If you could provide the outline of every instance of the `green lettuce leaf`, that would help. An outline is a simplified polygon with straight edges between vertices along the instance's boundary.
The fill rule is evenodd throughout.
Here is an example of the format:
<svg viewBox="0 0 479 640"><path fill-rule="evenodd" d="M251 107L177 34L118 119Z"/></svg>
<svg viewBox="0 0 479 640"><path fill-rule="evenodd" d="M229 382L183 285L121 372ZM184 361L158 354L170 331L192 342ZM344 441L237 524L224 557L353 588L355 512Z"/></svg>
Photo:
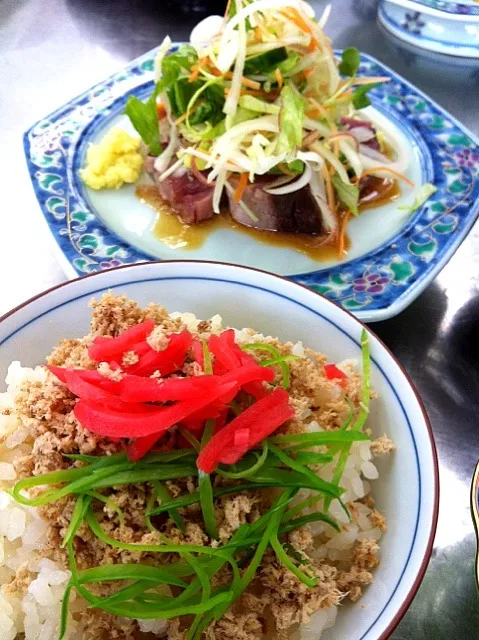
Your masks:
<svg viewBox="0 0 479 640"><path fill-rule="evenodd" d="M410 213L414 213L418 209L437 191L437 187L430 183L425 183L420 187L412 204L413 205L402 205L397 208L406 211Z"/></svg>
<svg viewBox="0 0 479 640"><path fill-rule="evenodd" d="M295 68L299 61L301 57L299 53L289 51L287 58L278 64L277 67L283 76L291 72Z"/></svg>
<svg viewBox="0 0 479 640"><path fill-rule="evenodd" d="M245 75L274 72L277 67L288 60L288 53L284 47L279 47L279 48L248 58L245 63L244 71Z"/></svg>
<svg viewBox="0 0 479 640"><path fill-rule="evenodd" d="M331 179L332 183L337 195L340 200L353 215L357 216L359 212L358 208L359 200L359 188L351 184L345 184L337 174L332 174Z"/></svg>
<svg viewBox="0 0 479 640"><path fill-rule="evenodd" d="M157 108L156 103L157 89L156 87L148 101L143 102L134 96L130 96L127 102L124 112L129 118L133 126L140 136L143 141L149 148L151 155L157 156L162 152L162 147L159 137L159 132Z"/></svg>
<svg viewBox="0 0 479 640"><path fill-rule="evenodd" d="M340 73L346 76L351 77L355 76L360 64L360 56L359 51L355 48L347 48L342 53L342 57L341 61L339 65L339 69Z"/></svg>
<svg viewBox="0 0 479 640"><path fill-rule="evenodd" d="M239 102L240 106L251 111L262 113L266 113L276 115L280 112L280 108L276 105L257 98L249 95L245 95L240 98Z"/></svg>
<svg viewBox="0 0 479 640"><path fill-rule="evenodd" d="M286 84L281 91L280 130L276 151L278 154L287 153L300 146L302 142L303 128L304 102L302 96Z"/></svg>
<svg viewBox="0 0 479 640"><path fill-rule="evenodd" d="M352 100L354 108L357 109L365 108L371 104L370 100L367 94L370 90L376 87L380 83L369 83L371 84L362 85L355 89L352 96Z"/></svg>

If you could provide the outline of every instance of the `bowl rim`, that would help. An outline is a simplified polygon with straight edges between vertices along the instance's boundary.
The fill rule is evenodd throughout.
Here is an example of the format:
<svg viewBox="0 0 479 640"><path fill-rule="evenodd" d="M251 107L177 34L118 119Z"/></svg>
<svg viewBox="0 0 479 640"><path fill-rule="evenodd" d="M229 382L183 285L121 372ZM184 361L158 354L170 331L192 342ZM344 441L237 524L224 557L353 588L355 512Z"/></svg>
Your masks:
<svg viewBox="0 0 479 640"><path fill-rule="evenodd" d="M298 282L290 280L286 277L253 267L239 265L218 261L196 260L153 260L119 266L109 269L80 276L74 279L61 282L46 289L31 297L0 316L0 325L19 311L40 299L46 297L51 293L80 281L96 277L105 277L108 272L116 272L122 270L131 270L137 267L144 267L151 264L157 265L166 264L211 265L224 266L239 271L251 271L305 290L311 295L321 298L326 304L335 307L342 313L348 316L361 327L367 330L381 346L400 370L412 391L421 411L426 428L432 455L433 471L433 490L432 517L426 549L413 583L392 619L377 640L387 640L393 632L406 613L418 591L426 572L432 553L439 515L439 497L440 491L438 455L432 426L424 404L410 376L402 364L389 348L376 334L372 329L350 312L321 294Z"/></svg>

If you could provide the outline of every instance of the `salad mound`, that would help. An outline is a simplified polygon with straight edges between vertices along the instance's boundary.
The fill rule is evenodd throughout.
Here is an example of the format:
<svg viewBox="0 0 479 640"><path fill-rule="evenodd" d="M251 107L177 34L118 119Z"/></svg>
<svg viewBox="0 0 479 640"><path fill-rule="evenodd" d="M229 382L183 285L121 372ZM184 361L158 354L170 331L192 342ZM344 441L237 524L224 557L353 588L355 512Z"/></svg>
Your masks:
<svg viewBox="0 0 479 640"><path fill-rule="evenodd" d="M153 175L160 193L185 223L192 224L204 221L221 212L223 204L227 203L232 216L240 223L262 229L317 235L324 243L336 243L342 255L346 225L350 217L358 215L362 191L374 176L376 180L407 179L402 176L408 162L390 139L359 111L369 105L368 92L389 77L359 77L360 56L356 48L345 49L340 60L336 60L329 41L323 31L323 18L317 21L310 6L301 0L231 0L224 17L210 17L194 29L190 43L171 51L171 40L166 38L156 56L156 87L146 104L131 95L125 111L150 151L145 169Z"/></svg>

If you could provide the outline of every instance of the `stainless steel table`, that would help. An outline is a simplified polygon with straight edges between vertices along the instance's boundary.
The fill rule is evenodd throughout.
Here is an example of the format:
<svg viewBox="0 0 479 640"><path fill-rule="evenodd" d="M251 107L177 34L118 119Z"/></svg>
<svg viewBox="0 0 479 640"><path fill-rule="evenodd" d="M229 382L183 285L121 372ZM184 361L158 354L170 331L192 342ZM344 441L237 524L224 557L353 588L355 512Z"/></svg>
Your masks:
<svg viewBox="0 0 479 640"><path fill-rule="evenodd" d="M186 39L199 14L181 12L182 1L140 0L0 0L0 233L1 313L36 293L65 279L50 250L50 239L32 193L23 158L22 133L34 121L122 67L129 60L157 45L168 32L176 40ZM468 493L474 465L479 453L479 228L477 224L450 263L413 305L397 317L373 327L409 371L424 400L431 419L439 452L441 480L440 520L433 556L425 579L412 606L392 637L396 640L473 640L479 637L479 604L473 577L474 540ZM354 45L380 59L417 85L478 135L479 61L458 62L405 50L382 33L375 21L375 0L335 0L327 30L337 48Z"/></svg>

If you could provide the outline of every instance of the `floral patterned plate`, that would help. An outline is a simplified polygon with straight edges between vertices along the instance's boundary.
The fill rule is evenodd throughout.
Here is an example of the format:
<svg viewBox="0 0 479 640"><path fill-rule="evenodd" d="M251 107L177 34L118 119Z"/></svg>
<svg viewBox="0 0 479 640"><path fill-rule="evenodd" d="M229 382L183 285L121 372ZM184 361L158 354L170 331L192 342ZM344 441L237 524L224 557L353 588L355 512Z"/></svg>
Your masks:
<svg viewBox="0 0 479 640"><path fill-rule="evenodd" d="M479 4L474 0L463 0L459 2L448 0L382 0L378 12L378 19L385 29L410 44L432 51L443 54L473 58L479 58Z"/></svg>
<svg viewBox="0 0 479 640"><path fill-rule="evenodd" d="M405 187L399 200L366 212L351 222L350 229L350 248L346 261L316 262L300 253L259 243L251 237L226 229L217 229L199 249L187 251L168 247L155 237L153 230L156 214L136 197L132 186L115 191L94 192L85 188L78 176L89 143L98 139L115 123L129 127L122 113L128 95L146 96L151 91L154 52L149 52L123 70L35 124L24 136L25 153L36 196L56 243L57 253L68 275L72 277L121 265L156 259L197 259L222 261L256 267L287 276L328 297L366 321L382 320L393 316L408 306L430 282L455 252L479 214L478 143L456 120L405 80L373 58L362 55L361 74L391 76L391 82L373 90L370 115L381 127L407 147L411 161L407 174L418 187L425 182L433 182L438 189L428 202L412 215L399 208L401 204L411 205L416 193Z"/></svg>

